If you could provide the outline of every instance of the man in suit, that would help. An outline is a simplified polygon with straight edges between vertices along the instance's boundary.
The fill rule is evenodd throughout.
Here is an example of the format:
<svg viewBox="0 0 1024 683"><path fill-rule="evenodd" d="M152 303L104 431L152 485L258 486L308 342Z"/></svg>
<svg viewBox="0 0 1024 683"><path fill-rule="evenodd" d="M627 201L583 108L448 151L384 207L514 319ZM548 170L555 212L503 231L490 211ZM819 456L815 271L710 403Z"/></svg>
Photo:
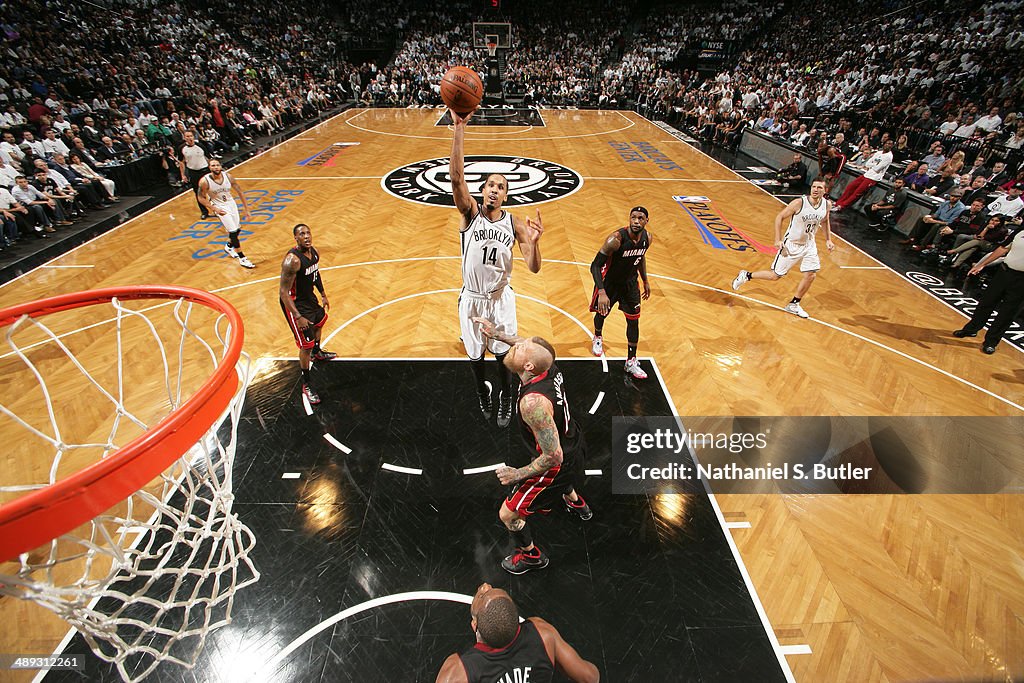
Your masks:
<svg viewBox="0 0 1024 683"><path fill-rule="evenodd" d="M109 136L104 136L101 141L102 145L96 152L97 157L102 161L123 161L129 156L130 152L124 148L121 143L115 143L113 139Z"/></svg>

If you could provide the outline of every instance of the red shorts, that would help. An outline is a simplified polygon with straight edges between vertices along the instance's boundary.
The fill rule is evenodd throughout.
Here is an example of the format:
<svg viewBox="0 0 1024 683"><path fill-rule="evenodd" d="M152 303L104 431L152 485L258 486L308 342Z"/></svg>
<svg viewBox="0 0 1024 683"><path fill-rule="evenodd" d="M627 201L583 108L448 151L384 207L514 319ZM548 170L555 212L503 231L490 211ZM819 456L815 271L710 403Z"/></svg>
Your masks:
<svg viewBox="0 0 1024 683"><path fill-rule="evenodd" d="M306 311L299 309L300 314L308 320L310 324L304 331L299 328L295 319L282 302L281 307L286 319L295 339L298 348L303 349L312 349L316 344L316 331L323 327L328 318L327 312L321 307L317 306L315 310L310 310Z"/></svg>

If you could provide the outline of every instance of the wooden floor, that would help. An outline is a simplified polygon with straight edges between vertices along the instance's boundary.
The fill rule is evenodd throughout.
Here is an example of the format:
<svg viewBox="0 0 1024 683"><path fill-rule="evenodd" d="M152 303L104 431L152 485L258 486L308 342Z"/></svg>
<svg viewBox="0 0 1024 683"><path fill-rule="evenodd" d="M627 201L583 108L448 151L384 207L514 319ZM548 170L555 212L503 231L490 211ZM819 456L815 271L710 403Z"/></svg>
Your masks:
<svg viewBox="0 0 1024 683"><path fill-rule="evenodd" d="M565 357L589 356L589 263L607 233L625 224L629 208L640 203L648 208L655 242L647 258L653 292L642 317L640 354L656 358L677 409L684 415L1022 415L1024 401L1019 352L1004 344L994 357L979 353L977 343L948 336L964 318L844 241L828 256L804 306L814 318L804 321L781 311L797 282L794 277L775 284L750 283L737 295L729 286L739 268L767 268L771 257L753 250L714 249L706 245L674 195L707 196L717 214L761 244L770 244L779 201L633 113L545 111L546 128L470 127L465 152L531 157L565 165L584 177L579 192L541 206L543 270L535 275L518 263L514 278L521 332L547 337ZM189 229L199 212L190 193L178 197L51 263L62 267L37 270L0 288L0 306L87 288L148 283L187 285L218 292L238 308L246 322L246 349L255 359L295 355L294 344L278 312L278 269L297 221L310 224L332 306L325 347L349 357L450 357L462 355L454 304L460 283L457 211L405 201L382 191L381 176L406 164L449 155L451 131L436 124L440 110L351 110L232 170L260 205L265 220L243 244L257 268L251 272L215 255L220 236ZM1024 506L1016 496L821 496L734 495L718 497L725 517L752 525L731 531L781 645L809 645L812 653L787 657L799 681L1022 680L1024 674ZM42 609L2 600L2 622L22 625L0 633L0 652L49 652L67 629ZM623 160L621 143L647 143L674 163ZM625 355L624 321L615 314L604 330L608 355ZM359 143L325 152L328 163L299 165L338 143ZM533 215L533 204L515 211Z"/></svg>

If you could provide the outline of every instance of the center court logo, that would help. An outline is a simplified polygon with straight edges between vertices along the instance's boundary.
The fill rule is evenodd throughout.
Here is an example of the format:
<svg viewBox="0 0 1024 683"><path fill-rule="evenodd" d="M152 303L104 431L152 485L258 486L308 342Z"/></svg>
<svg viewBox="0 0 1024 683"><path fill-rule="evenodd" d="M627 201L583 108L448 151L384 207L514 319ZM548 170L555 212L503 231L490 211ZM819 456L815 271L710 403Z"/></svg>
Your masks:
<svg viewBox="0 0 1024 683"><path fill-rule="evenodd" d="M478 195L488 175L501 172L508 180L508 195L505 205L509 206L546 203L571 195L582 187L584 181L578 172L556 163L533 158L496 155L476 155L465 157L465 178L471 194ZM450 175L450 159L446 157L416 162L391 171L382 178L381 187L390 194L406 201L454 208Z"/></svg>

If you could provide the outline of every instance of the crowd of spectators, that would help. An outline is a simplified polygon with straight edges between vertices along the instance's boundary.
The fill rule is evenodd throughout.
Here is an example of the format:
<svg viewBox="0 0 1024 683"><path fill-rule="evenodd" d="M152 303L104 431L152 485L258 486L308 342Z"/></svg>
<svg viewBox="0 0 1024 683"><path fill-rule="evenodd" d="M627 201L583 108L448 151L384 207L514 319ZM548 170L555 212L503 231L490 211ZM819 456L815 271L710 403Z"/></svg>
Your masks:
<svg viewBox="0 0 1024 683"><path fill-rule="evenodd" d="M289 2L244 6L234 0L115 1L103 6L92 3L68 3L57 10L39 0L4 5L3 44L4 60L0 65L0 209L4 224L0 247L27 233L45 237L58 226L70 224L88 212L116 200L117 189L109 176L112 168L148 157L166 169L169 182L178 184L176 150L189 129L214 155L252 144L254 138L316 116L323 110L347 99L348 64L337 61L336 46L323 20L326 4Z"/></svg>

